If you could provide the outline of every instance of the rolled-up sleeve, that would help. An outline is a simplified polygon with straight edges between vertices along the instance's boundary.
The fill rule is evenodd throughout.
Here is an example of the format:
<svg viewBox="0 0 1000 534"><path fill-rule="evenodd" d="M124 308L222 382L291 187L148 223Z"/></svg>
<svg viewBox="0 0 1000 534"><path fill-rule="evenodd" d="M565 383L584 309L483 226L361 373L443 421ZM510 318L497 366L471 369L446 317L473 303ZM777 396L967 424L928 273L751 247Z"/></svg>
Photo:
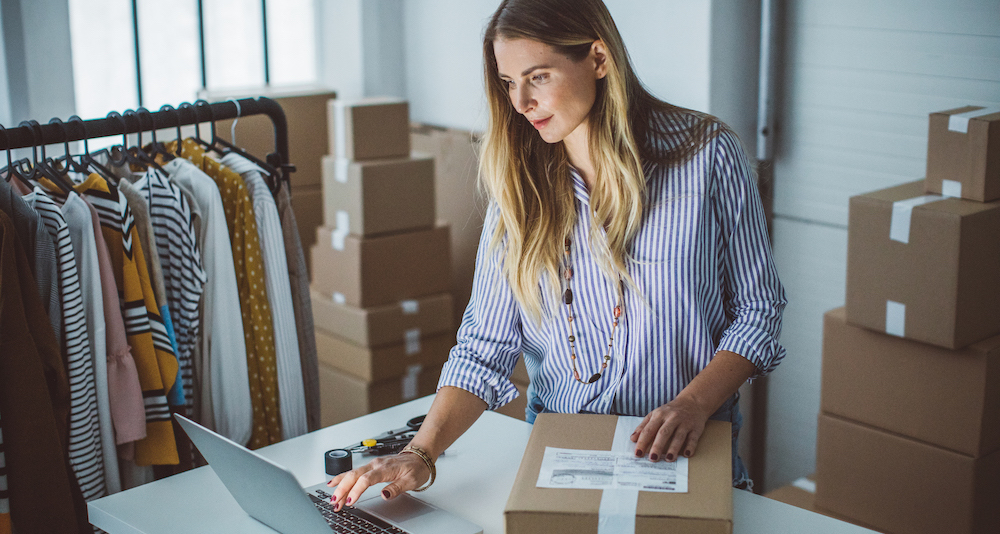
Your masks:
<svg viewBox="0 0 1000 534"><path fill-rule="evenodd" d="M779 342L783 309L787 303L784 289L779 280L772 253L763 208L755 179L738 139L728 131L720 134L716 142L713 166L712 200L723 243L721 263L724 280L726 316L731 322L719 341L717 349L731 351L744 357L756 366L757 372L753 378L766 375L775 369L785 356L785 350Z"/></svg>
<svg viewBox="0 0 1000 534"><path fill-rule="evenodd" d="M452 386L471 392L487 403L489 409L495 409L515 399L519 392L509 379L521 351L522 336L520 310L502 271L502 250L490 250L490 241L498 222L499 210L492 202L487 211L477 254L472 294L458 331L456 345L451 349L448 360L443 367L437 388Z"/></svg>

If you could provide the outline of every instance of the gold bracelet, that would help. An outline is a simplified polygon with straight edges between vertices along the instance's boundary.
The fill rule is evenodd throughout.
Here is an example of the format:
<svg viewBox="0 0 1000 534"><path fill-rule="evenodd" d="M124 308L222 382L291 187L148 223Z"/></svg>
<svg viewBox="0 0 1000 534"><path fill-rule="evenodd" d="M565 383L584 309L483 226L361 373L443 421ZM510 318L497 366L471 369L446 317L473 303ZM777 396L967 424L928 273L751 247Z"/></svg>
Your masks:
<svg viewBox="0 0 1000 534"><path fill-rule="evenodd" d="M421 492L429 488L434 483L436 476L436 470L434 462L426 451L409 443L399 454L410 453L419 457L426 465L430 472L430 480L422 487L412 490L415 492Z"/></svg>

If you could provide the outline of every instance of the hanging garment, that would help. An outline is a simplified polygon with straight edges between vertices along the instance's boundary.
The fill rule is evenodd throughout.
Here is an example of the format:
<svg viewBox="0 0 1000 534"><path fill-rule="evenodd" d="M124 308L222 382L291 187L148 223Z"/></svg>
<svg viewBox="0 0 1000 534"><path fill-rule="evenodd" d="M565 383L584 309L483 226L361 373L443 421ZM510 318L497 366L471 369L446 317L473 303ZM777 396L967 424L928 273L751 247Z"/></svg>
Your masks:
<svg viewBox="0 0 1000 534"><path fill-rule="evenodd" d="M102 233L109 248L122 305L122 314L125 321L127 335L143 390L146 419L146 438L135 443L135 462L139 465L171 465L179 462L166 394L176 378L178 365L156 305L143 252L139 242L134 220L126 202L115 188L110 188L105 180L94 173L82 183L76 186L77 192L84 195L97 210L100 216Z"/></svg>
<svg viewBox="0 0 1000 534"><path fill-rule="evenodd" d="M189 138L182 143L182 154L216 181L224 206L238 285L247 349L247 358L254 422L249 448L257 448L281 441L282 435L278 400L279 396L271 310L267 299L261 251L252 202L240 176L211 158L205 157L202 148Z"/></svg>
<svg viewBox="0 0 1000 534"><path fill-rule="evenodd" d="M0 299L3 305L0 309L0 351L5 356L0 359L0 411L3 417L3 445L10 502L10 520L18 532L40 532L81 533L86 522L86 510L78 510L64 446L68 438L69 387L58 344L37 291L28 260L18 241L14 223L4 210L0 210Z"/></svg>
<svg viewBox="0 0 1000 534"><path fill-rule="evenodd" d="M271 306L278 381L279 402L283 439L290 439L308 432L302 370L293 304L280 218L274 199L257 165L235 152L230 152L222 157L220 162L242 176L252 200L264 265L264 271L268 300Z"/></svg>
<svg viewBox="0 0 1000 534"><path fill-rule="evenodd" d="M192 163L182 158L177 158L163 164L171 182L183 189L189 190L201 216L200 241L206 281L203 287L201 334L201 359L194 355L195 417L204 425L240 444L247 444L251 438L253 413L248 376L246 343L241 315L237 312L241 307L230 240L221 195L215 182Z"/></svg>
<svg viewBox="0 0 1000 534"><path fill-rule="evenodd" d="M307 415L308 432L321 428L318 360L309 284L309 278L296 220L287 187L281 187L275 198L281 219L285 250L296 323Z"/></svg>
<svg viewBox="0 0 1000 534"><path fill-rule="evenodd" d="M92 500L107 495L102 448L93 358L89 342L89 333L76 256L69 228L59 206L37 185L31 192L22 197L40 216L56 246L60 283L60 299L64 331L62 351L69 379L71 404L68 449L70 462L85 500Z"/></svg>

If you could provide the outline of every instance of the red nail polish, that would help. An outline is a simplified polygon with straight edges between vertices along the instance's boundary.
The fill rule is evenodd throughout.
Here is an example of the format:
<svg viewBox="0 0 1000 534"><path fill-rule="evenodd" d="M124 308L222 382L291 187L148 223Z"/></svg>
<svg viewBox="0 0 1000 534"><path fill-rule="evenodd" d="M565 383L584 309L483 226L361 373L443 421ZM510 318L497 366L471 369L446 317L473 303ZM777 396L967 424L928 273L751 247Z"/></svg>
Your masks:
<svg viewBox="0 0 1000 534"><path fill-rule="evenodd" d="M649 459L654 462L658 460L658 455L654 453L652 455L651 453Z"/></svg>
<svg viewBox="0 0 1000 534"><path fill-rule="evenodd" d="M337 496L334 494L331 499L331 503L335 503L337 500Z"/></svg>
<svg viewBox="0 0 1000 534"><path fill-rule="evenodd" d="M641 457L643 456L643 452L639 449L636 449L635 454L637 457Z"/></svg>
<svg viewBox="0 0 1000 534"><path fill-rule="evenodd" d="M685 451L685 457L690 457L692 454L690 450L686 450L688 451Z"/></svg>
<svg viewBox="0 0 1000 534"><path fill-rule="evenodd" d="M666 456L666 461L670 462L674 460L674 459L673 455L668 453Z"/></svg>
<svg viewBox="0 0 1000 534"><path fill-rule="evenodd" d="M346 500L345 504L350 505L352 500L349 496Z"/></svg>
<svg viewBox="0 0 1000 534"><path fill-rule="evenodd" d="M391 496L390 492L388 490L384 490L381 492L384 498L389 499Z"/></svg>

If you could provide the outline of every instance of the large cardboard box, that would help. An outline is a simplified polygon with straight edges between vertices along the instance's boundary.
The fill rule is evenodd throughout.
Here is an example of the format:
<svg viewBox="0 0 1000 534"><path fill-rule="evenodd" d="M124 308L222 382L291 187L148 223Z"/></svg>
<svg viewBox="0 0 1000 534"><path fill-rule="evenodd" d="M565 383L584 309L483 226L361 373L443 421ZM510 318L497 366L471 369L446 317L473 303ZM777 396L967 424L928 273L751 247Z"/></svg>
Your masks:
<svg viewBox="0 0 1000 534"><path fill-rule="evenodd" d="M1000 333L1000 238L1000 202L987 203L925 195L922 181L906 184L853 197L850 201L846 317L850 323L950 349L960 348Z"/></svg>
<svg viewBox="0 0 1000 534"><path fill-rule="evenodd" d="M454 345L454 337L447 335L439 335L417 340L413 342L376 348L367 348L356 345L321 330L316 330L318 359L320 363L343 371L368 382L376 382L404 375L411 366L419 365L425 368L435 367L440 369L448 358L450 350Z"/></svg>
<svg viewBox="0 0 1000 534"><path fill-rule="evenodd" d="M316 245L312 247L312 287L324 295L330 295L335 301L358 307L372 307L428 295L448 292L450 282L449 225L442 225L431 229L366 238L340 233L325 227L318 227Z"/></svg>
<svg viewBox="0 0 1000 534"><path fill-rule="evenodd" d="M358 100L329 100L327 115L329 124L333 126L330 132L329 155L350 160L363 160L383 158L405 157L410 154L408 103L402 99L387 97L371 97Z"/></svg>
<svg viewBox="0 0 1000 534"><path fill-rule="evenodd" d="M847 324L843 307L827 312L824 321L821 409L825 412L861 422L972 456L982 456L1000 449L1000 335L955 351L883 334Z"/></svg>
<svg viewBox="0 0 1000 534"><path fill-rule="evenodd" d="M764 497L809 511L854 524L870 530L879 531L870 525L864 524L855 520L815 506L815 496L816 490L815 475L808 477L803 477L788 485L776 489L764 494Z"/></svg>
<svg viewBox="0 0 1000 534"><path fill-rule="evenodd" d="M1000 107L984 108L977 105L964 107L930 114L929 122L926 191L980 201L991 201L1000 199Z"/></svg>
<svg viewBox="0 0 1000 534"><path fill-rule="evenodd" d="M365 236L433 227L435 223L434 160L429 157L417 155L407 158L397 158L362 161L353 161L326 155L323 160L324 225L352 234Z"/></svg>
<svg viewBox="0 0 1000 534"><path fill-rule="evenodd" d="M408 300L388 305L362 308L337 303L330 297L312 289L311 298L315 327L358 345L366 347L378 347L395 344L402 344L437 334L449 334L454 338L452 326L452 296L446 293Z"/></svg>
<svg viewBox="0 0 1000 534"><path fill-rule="evenodd" d="M507 534L574 534L597 533L603 490L537 488L536 484L546 447L609 451L612 447L618 416L566 414L540 414L536 420L504 512ZM697 453L689 460L689 492L682 493L639 492L634 531L638 534L670 532L676 534L728 534L732 532L731 424L710 420L699 442Z"/></svg>
<svg viewBox="0 0 1000 534"><path fill-rule="evenodd" d="M322 224L323 211L321 189L319 185L296 186L292 191L291 200L305 257L307 268L311 272L311 250L316 241L316 231Z"/></svg>
<svg viewBox="0 0 1000 534"><path fill-rule="evenodd" d="M822 413L819 417L817 444L817 479L816 506L895 534L956 534L1000 532L1000 486L996 482L1000 472L1000 453L975 458L831 415Z"/></svg>
<svg viewBox="0 0 1000 534"><path fill-rule="evenodd" d="M372 383L358 378L332 367L319 364L319 375L321 406L321 425L325 427L352 419L420 397L435 393L441 367L411 367L403 376Z"/></svg>

